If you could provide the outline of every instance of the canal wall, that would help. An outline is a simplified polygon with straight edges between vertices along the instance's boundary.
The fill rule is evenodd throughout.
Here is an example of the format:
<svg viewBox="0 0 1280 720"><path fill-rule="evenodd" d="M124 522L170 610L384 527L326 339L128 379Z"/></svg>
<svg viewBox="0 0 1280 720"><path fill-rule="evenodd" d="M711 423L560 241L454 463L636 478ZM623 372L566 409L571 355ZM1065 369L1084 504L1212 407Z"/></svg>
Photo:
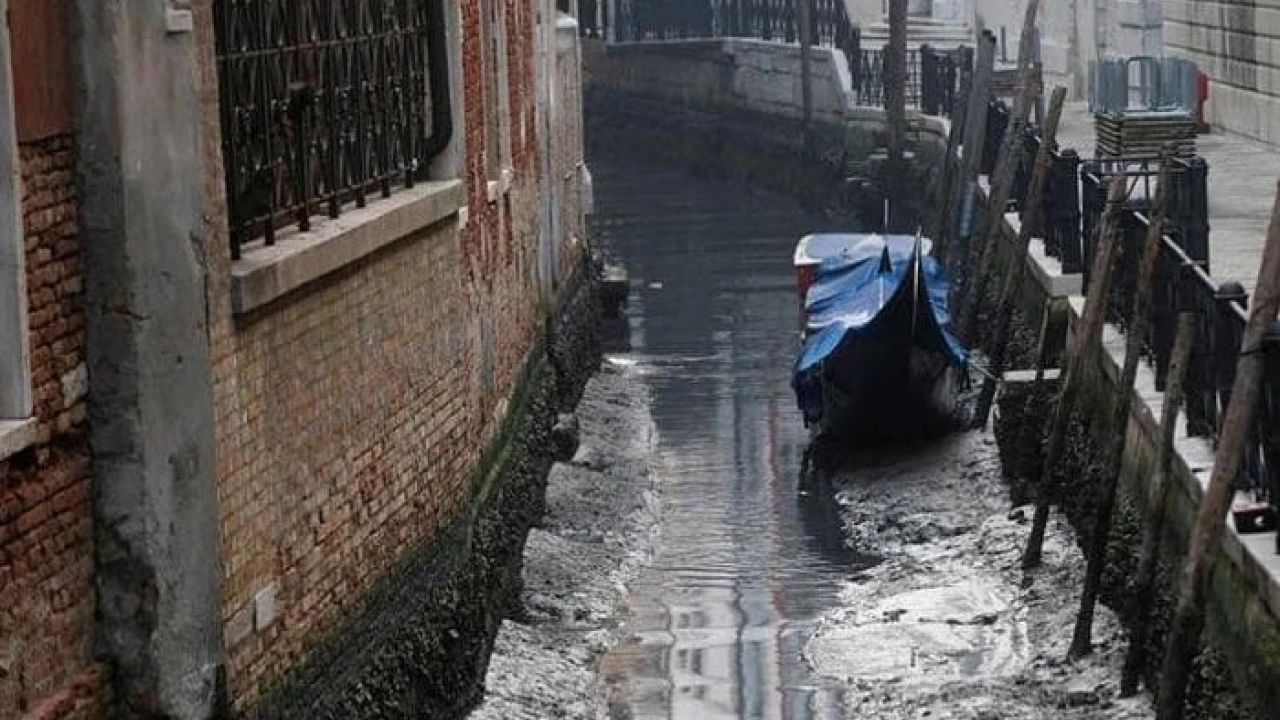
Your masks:
<svg viewBox="0 0 1280 720"><path fill-rule="evenodd" d="M637 153L680 161L694 170L770 186L846 217L852 229L879 229L878 208L885 188L878 178L877 150L883 146L885 121L882 110L856 106L842 55L825 48L814 48L814 142L807 147L802 133L798 47L735 39L594 46L586 55L588 143L606 127L610 137L630 137ZM1268 680L1280 674L1280 590L1270 569L1270 543L1245 537L1229 527L1215 574L1206 637L1208 648L1198 662L1190 717L1209 719L1273 717L1280 708L1280 689ZM1052 307L1050 341L1054 363L1082 317L1081 276L1064 273L1037 238L1025 254L1016 245L1020 222L1013 213L1001 216L994 268L1025 261L1030 269L1016 295L1012 368L1031 368L1042 312ZM1157 443L1160 400L1152 370L1141 367L1128 429L1129 439L1104 601L1131 622L1132 579ZM1082 414L1073 421L1067 460L1060 472L1070 487L1064 509L1084 545L1091 531L1099 472L1099 453L1109 435L1106 417L1117 393L1124 339L1110 326L1104 351L1091 359ZM1173 573L1181 564L1193 518L1213 463L1213 450L1204 440L1181 438L1174 463L1174 491L1157 606L1138 610L1156 614L1154 645L1162 644L1172 608ZM1053 410L1047 395L1028 403L1026 385L1006 384L1001 393L996 429L1015 502L1027 501L1026 471L1036 466L1039 436L1022 429L1039 426ZM909 113L910 179L919 190L901 198L913 222L931 219L949 126L945 120ZM995 216L989 209L989 179L983 177L976 192L974 237L982 237ZM958 284L967 278L977 251L962 244L951 252ZM998 283L989 283L983 313L997 306ZM1154 680L1162 654L1149 652L1148 680Z"/></svg>
<svg viewBox="0 0 1280 720"><path fill-rule="evenodd" d="M878 150L884 146L886 124L883 109L856 106L848 65L842 53L825 47L813 48L813 139L807 147L803 127L799 47L750 39L714 39L594 45L584 55L589 147L599 137L628 137L628 149L648 158L659 157L685 164L694 170L795 195L808 206L840 215L846 230L880 229L887 179ZM908 139L912 152L907 174L911 187L935 186L947 139L945 123L910 111ZM929 217L929 195L917 192L895 206L896 224L913 232L917 221Z"/></svg>

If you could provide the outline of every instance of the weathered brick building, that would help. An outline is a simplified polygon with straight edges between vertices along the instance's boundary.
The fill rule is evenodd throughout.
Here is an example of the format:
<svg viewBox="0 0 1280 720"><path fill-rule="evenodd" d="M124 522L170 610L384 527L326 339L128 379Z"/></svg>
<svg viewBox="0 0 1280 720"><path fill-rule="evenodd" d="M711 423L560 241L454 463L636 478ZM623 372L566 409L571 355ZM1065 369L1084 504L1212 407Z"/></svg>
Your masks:
<svg viewBox="0 0 1280 720"><path fill-rule="evenodd" d="M152 3L103 3L90 0L8 0L9 30L0 45L0 203L0 319L0 719L127 717L410 717L457 709L474 696L527 525L539 505L540 434L590 355L570 329L581 315L589 180L582 156L578 31L552 0L385 0L169 0Z"/></svg>
<svg viewBox="0 0 1280 720"><path fill-rule="evenodd" d="M83 267L76 209L74 111L68 2L10 2L7 32L0 44L0 193L0 717L95 717L102 711L102 682L93 647L94 592L90 496L90 458L86 428L85 316L83 310Z"/></svg>

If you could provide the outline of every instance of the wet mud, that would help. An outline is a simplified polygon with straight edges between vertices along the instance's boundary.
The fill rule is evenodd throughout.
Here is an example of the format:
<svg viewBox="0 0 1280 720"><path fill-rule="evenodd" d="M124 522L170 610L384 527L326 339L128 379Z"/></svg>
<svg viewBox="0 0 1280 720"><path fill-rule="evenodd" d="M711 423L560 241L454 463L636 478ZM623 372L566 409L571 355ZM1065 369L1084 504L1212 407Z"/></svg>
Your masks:
<svg viewBox="0 0 1280 720"><path fill-rule="evenodd" d="M521 718L607 718L609 706L595 670L601 655L616 643L618 636L618 609L626 587L647 559L658 526L657 477L652 468L654 433L647 392L632 368L606 360L600 372L588 383L576 413L581 434L573 460L554 464L548 477L545 517L529 534L524 553L522 592L515 614L502 622L488 667L483 703L469 716L474 720Z"/></svg>
<svg viewBox="0 0 1280 720"><path fill-rule="evenodd" d="M1114 613L1099 607L1093 655L1076 663L1066 661L1085 566L1071 527L1055 519L1047 535L1043 567L1028 575L1020 569L1020 556L1029 528L1030 508L1011 509L993 437L973 432L853 458L853 467L830 478L853 546L882 560L849 581L841 594L842 606L825 614L804 655L821 675L841 678L848 686L844 718L986 718L1008 720L1040 718L1111 718L1130 720L1154 717L1148 696L1118 699L1118 681L1126 637Z"/></svg>

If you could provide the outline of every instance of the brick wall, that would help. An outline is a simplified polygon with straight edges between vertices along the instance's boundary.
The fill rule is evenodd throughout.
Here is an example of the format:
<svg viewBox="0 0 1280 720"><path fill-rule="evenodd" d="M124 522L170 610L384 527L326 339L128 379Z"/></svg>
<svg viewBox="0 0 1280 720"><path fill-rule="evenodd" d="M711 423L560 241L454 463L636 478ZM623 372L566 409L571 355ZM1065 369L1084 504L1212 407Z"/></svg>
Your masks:
<svg viewBox="0 0 1280 720"><path fill-rule="evenodd" d="M84 428L87 381L84 359L84 318L81 305L82 285L74 177L75 149L69 136L55 136L38 142L24 143L20 149L24 195L23 202L33 387L40 436L35 446L0 462L0 719L96 718L102 711L100 675L93 662L94 585L90 493L90 457Z"/></svg>
<svg viewBox="0 0 1280 720"><path fill-rule="evenodd" d="M424 544L469 500L470 483L484 450L506 412L506 405L542 319L536 284L538 197L533 77L533 18L525 2L507 0L513 185L490 203L484 153L484 66L477 3L462 4L463 33L464 171L468 209L465 228L451 220L398 242L244 317L231 316L225 222L211 25L207 3L196 6L204 98L209 287L222 533L223 598L230 690L235 707L246 709L365 599L367 591L413 548Z"/></svg>

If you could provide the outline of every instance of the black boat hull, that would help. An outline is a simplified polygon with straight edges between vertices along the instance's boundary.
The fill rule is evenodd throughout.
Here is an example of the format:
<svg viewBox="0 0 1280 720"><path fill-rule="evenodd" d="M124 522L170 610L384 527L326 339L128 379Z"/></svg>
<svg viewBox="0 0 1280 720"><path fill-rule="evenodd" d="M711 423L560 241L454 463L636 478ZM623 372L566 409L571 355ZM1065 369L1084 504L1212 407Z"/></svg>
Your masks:
<svg viewBox="0 0 1280 720"><path fill-rule="evenodd" d="M903 281L866 333L850 334L822 364L822 417L810 427L817 436L855 444L914 439L954 429L962 420L962 392L967 383L967 370L954 364L946 350L944 336L928 304L927 289Z"/></svg>

